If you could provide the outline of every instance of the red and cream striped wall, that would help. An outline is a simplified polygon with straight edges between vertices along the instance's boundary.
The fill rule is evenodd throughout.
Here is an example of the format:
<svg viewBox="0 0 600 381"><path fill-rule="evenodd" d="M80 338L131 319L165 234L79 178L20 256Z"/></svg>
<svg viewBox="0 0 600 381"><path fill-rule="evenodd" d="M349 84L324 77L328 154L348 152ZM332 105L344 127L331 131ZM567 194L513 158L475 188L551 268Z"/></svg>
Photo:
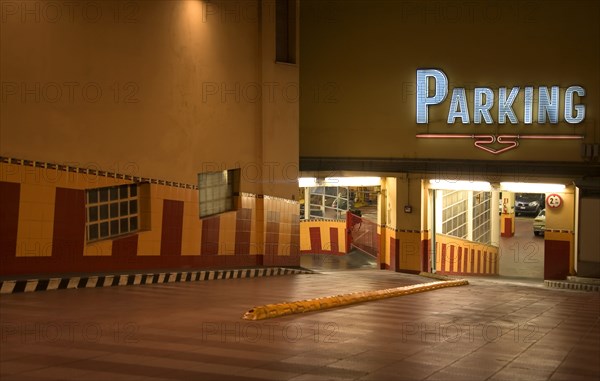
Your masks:
<svg viewBox="0 0 600 381"><path fill-rule="evenodd" d="M436 260L436 271L443 274L462 275L498 275L498 247L479 243L441 234L436 234L437 255ZM378 226L378 232L384 231L384 239L379 246L379 260L381 268L402 272L417 273L430 270L431 253L429 249L431 244L428 232L401 230ZM346 234L346 221L316 220L309 220L300 222L300 252L307 254L319 254L344 255L349 249ZM381 237L381 233L377 233L377 238Z"/></svg>
<svg viewBox="0 0 600 381"><path fill-rule="evenodd" d="M307 220L300 223L300 253L342 255L348 252L348 238L346 235L346 220L340 220L332 221L330 220Z"/></svg>
<svg viewBox="0 0 600 381"><path fill-rule="evenodd" d="M498 247L479 243L441 234L436 234L436 271L441 274L460 275L498 275Z"/></svg>
<svg viewBox="0 0 600 381"><path fill-rule="evenodd" d="M421 246L420 231L404 230L400 230L386 227L386 236L389 241L385 248L386 252L386 257L389 261L389 266L391 270L412 273L419 273L421 270Z"/></svg>
<svg viewBox="0 0 600 381"><path fill-rule="evenodd" d="M32 274L199 267L280 266L299 266L300 241L299 206L297 202L285 199L243 193L238 198L238 210L203 219L198 214L198 190L192 185L137 178L111 173L30 161L1 158L0 167L0 275ZM140 231L121 237L88 243L85 234L85 189L125 184L129 184L141 180L139 195L140 211Z"/></svg>
<svg viewBox="0 0 600 381"><path fill-rule="evenodd" d="M498 275L498 247L479 243L441 234L436 234L436 261L435 265L437 273L453 275ZM396 271L411 273L418 273L422 271L431 271L431 240L429 231L405 230L400 230L387 227L385 231L387 241L384 250L385 254L383 267Z"/></svg>

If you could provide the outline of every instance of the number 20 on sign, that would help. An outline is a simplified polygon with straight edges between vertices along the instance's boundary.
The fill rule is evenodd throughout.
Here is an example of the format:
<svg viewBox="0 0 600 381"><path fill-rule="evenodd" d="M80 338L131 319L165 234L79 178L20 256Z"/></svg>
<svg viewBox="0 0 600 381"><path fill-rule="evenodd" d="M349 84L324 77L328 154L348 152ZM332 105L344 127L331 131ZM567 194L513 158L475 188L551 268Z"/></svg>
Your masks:
<svg viewBox="0 0 600 381"><path fill-rule="evenodd" d="M556 194L551 194L547 196L546 201L546 205L550 208L558 208L562 205L563 201L560 195Z"/></svg>

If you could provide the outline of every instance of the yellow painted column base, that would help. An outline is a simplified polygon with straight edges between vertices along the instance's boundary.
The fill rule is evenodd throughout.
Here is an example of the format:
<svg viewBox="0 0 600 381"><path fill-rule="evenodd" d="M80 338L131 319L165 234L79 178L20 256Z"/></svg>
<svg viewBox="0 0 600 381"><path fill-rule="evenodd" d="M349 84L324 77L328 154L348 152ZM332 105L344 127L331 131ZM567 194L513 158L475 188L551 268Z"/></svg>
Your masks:
<svg viewBox="0 0 600 381"><path fill-rule="evenodd" d="M453 280L447 281L433 282L387 289L352 293L291 302L278 303L255 307L244 314L242 319L249 320L260 320L287 315L316 311L352 304L406 295L448 287L468 285L468 280Z"/></svg>

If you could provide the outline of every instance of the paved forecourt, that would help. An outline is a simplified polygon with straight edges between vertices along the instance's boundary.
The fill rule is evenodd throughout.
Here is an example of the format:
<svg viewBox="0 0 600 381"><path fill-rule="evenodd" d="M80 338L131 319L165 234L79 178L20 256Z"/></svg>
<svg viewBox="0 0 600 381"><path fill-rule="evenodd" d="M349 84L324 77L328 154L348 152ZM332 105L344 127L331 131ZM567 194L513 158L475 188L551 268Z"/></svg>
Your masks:
<svg viewBox="0 0 600 381"><path fill-rule="evenodd" d="M369 290L376 290L434 281L424 277L370 269L362 269L262 278L228 279L200 282L153 284L134 286L8 294L0 296L1 343L0 348L0 379L5 380L179 380L202 379L219 380L379 380L384 379L427 380L582 380L597 379L600 372L600 293L543 288L542 282L497 278L469 278L470 284L314 312L258 321L241 320L242 315L254 306Z"/></svg>

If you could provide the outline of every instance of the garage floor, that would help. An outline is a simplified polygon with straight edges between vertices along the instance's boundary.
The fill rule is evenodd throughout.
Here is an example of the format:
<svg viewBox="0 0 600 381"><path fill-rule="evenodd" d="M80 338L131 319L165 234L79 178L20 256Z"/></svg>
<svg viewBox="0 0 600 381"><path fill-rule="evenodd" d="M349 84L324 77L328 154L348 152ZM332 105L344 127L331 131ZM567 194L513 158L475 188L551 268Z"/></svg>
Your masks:
<svg viewBox="0 0 600 381"><path fill-rule="evenodd" d="M499 274L503 276L532 278L533 279L543 280L544 272L544 237L533 235L533 217L516 217L515 222L515 235L509 238L500 236Z"/></svg>
<svg viewBox="0 0 600 381"><path fill-rule="evenodd" d="M257 305L365 290L372 290L431 281L420 276L370 269L325 272L305 275L40 292L3 295L0 301L2 340L0 348L0 380L11 380L392 380L598 380L600 370L600 293L547 289L535 281L488 278L469 278L471 285L444 289L324 311L255 322L240 320L244 312Z"/></svg>

